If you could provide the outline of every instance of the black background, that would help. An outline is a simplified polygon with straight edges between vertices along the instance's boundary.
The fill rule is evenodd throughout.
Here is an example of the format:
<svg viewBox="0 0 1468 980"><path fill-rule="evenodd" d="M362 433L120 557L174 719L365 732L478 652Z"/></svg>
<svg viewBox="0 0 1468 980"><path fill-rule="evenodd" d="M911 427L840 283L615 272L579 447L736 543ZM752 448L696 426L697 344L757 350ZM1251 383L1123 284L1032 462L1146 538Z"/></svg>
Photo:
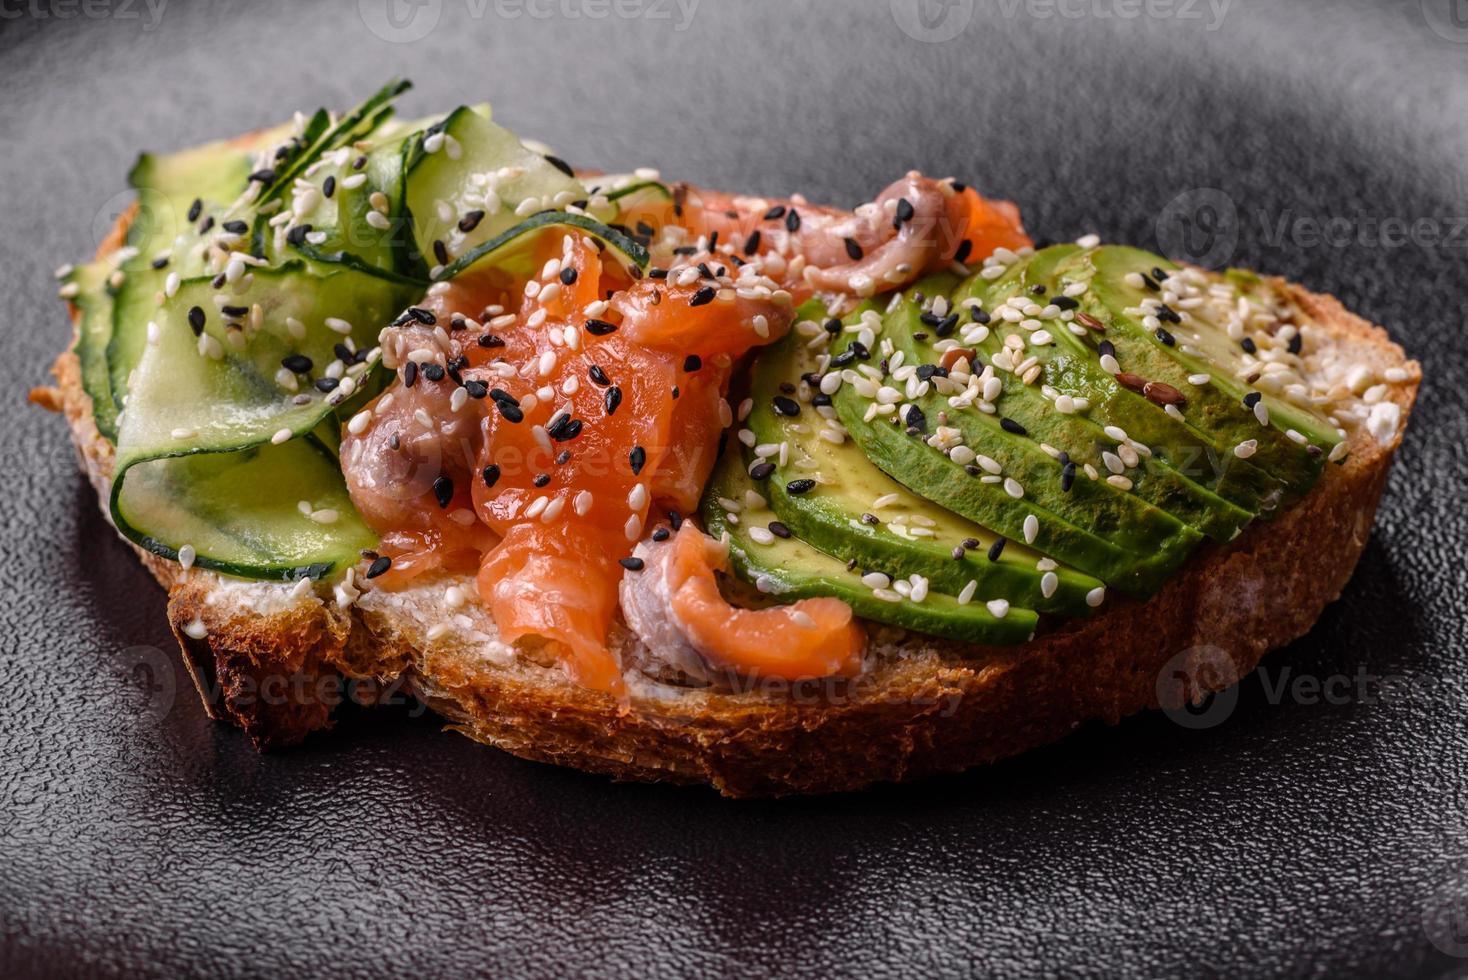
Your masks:
<svg viewBox="0 0 1468 980"><path fill-rule="evenodd" d="M898 28L913 0L789 4L700 0L685 28L676 3L632 3L635 17L571 18L547 2L443 0L435 29L411 44L380 39L382 4L166 3L158 19L142 1L91 7L2 0L0 280L7 310L0 453L16 482L0 495L0 544L10 585L0 606L0 931L8 973L696 975L958 973L1439 975L1464 971L1450 926L1468 921L1468 745L1464 722L1464 315L1468 203L1468 32L1439 31L1448 2L1233 1L1223 18L1180 0L1126 20L1123 0L1061 0L1069 16L1044 17L1047 0L963 0L947 12L958 37L923 43ZM1304 281L1389 327L1427 371L1420 404L1359 573L1309 637L1270 658L1221 725L1194 731L1159 715L1079 731L1063 744L981 772L839 798L732 804L707 791L624 785L517 760L450 734L405 710L355 714L299 751L260 758L237 731L206 721L175 658L160 591L110 533L73 463L61 422L23 404L68 333L49 270L88 255L118 208L126 171L138 149L168 150L272 123L294 108L350 105L395 73L417 81L404 109L413 115L488 98L501 121L579 164L617 170L645 164L709 185L857 204L912 166L1021 202L1034 235L1061 240L1089 232L1153 247L1181 211L1222 233L1215 254ZM1385 241L1373 227L1382 218L1436 221L1442 240ZM1273 689L1298 677L1354 679L1331 704ZM1337 219L1350 241L1316 242L1296 218ZM1385 696L1360 674L1410 680ZM595 13L597 0L564 0L572 11Z"/></svg>

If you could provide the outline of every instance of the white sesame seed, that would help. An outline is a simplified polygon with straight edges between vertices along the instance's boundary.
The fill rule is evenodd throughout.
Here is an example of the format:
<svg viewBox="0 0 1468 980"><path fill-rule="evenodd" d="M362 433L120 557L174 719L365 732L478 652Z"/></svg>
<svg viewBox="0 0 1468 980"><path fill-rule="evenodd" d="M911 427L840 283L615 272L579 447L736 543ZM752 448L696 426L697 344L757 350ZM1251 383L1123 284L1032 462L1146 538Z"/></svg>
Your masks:
<svg viewBox="0 0 1468 980"><path fill-rule="evenodd" d="M1133 487L1133 481L1126 476L1118 475L1111 475L1107 477L1106 482L1112 486L1123 491L1130 491Z"/></svg>
<svg viewBox="0 0 1468 980"><path fill-rule="evenodd" d="M1027 544L1033 544L1039 529L1039 522L1036 515L1030 514L1025 519L1023 525L1023 533L1024 539Z"/></svg>
<svg viewBox="0 0 1468 980"><path fill-rule="evenodd" d="M541 515L541 519L542 523L549 523L559 516L563 509L565 504L565 499L562 497L555 497L544 509Z"/></svg>
<svg viewBox="0 0 1468 980"><path fill-rule="evenodd" d="M881 589L888 588L891 584L891 579L886 574L879 572L870 572L862 576L861 580L864 585L872 589Z"/></svg>
<svg viewBox="0 0 1468 980"><path fill-rule="evenodd" d="M1210 375L1206 373L1197 373L1189 376L1187 380L1191 384L1195 386L1201 386L1209 384L1212 380Z"/></svg>
<svg viewBox="0 0 1468 980"><path fill-rule="evenodd" d="M1251 439L1242 442L1235 446L1233 451L1235 456L1242 459L1248 459L1256 453L1258 446L1257 440Z"/></svg>
<svg viewBox="0 0 1468 980"><path fill-rule="evenodd" d="M185 440L197 437L197 431L191 428L174 428L171 432L171 437L176 440Z"/></svg>
<svg viewBox="0 0 1468 980"><path fill-rule="evenodd" d="M1270 417L1268 408L1262 398L1253 406L1253 414L1261 426L1267 426L1270 422Z"/></svg>
<svg viewBox="0 0 1468 980"><path fill-rule="evenodd" d="M1047 571L1042 576L1040 585L1043 598L1048 598L1052 597L1058 588L1059 580L1055 572L1051 571Z"/></svg>
<svg viewBox="0 0 1468 980"><path fill-rule="evenodd" d="M624 524L624 535L628 541L635 541L640 537L643 524L642 518L636 514L632 514Z"/></svg>
<svg viewBox="0 0 1468 980"><path fill-rule="evenodd" d="M752 526L747 529L749 537L757 543L763 545L771 545L774 541L774 535L764 527Z"/></svg>
<svg viewBox="0 0 1468 980"><path fill-rule="evenodd" d="M193 639L198 640L204 639L208 636L208 632L207 628L200 618L195 618L188 623L184 628L184 633Z"/></svg>
<svg viewBox="0 0 1468 980"><path fill-rule="evenodd" d="M352 333L354 327L350 323L342 319L334 317L327 317L324 321L325 325L334 332L344 335L348 335Z"/></svg>
<svg viewBox="0 0 1468 980"><path fill-rule="evenodd" d="M181 566L186 570L190 569L193 565L197 556L196 549L191 545L185 544L178 549L178 560Z"/></svg>
<svg viewBox="0 0 1468 980"><path fill-rule="evenodd" d="M1010 603L1004 599L994 599L986 602L986 606L991 615L997 618L1001 619L1006 617L1010 608Z"/></svg>
<svg viewBox="0 0 1468 980"><path fill-rule="evenodd" d="M585 516L589 511L593 503L593 494L589 491L585 490L581 490L574 497L572 503L573 509L577 516Z"/></svg>
<svg viewBox="0 0 1468 980"><path fill-rule="evenodd" d="M1003 483L1003 487L1006 493L1011 497L1015 499L1022 499L1024 495L1024 487L1012 478L1006 478Z"/></svg>
<svg viewBox="0 0 1468 980"><path fill-rule="evenodd" d="M976 592L978 584L977 580L970 580L959 593L956 600L959 605L966 605L970 603Z"/></svg>
<svg viewBox="0 0 1468 980"><path fill-rule="evenodd" d="M283 444L293 438L293 432L288 428L282 428L275 433L271 439L272 444L278 445Z"/></svg>
<svg viewBox="0 0 1468 980"><path fill-rule="evenodd" d="M645 484L639 483L629 492L627 502L629 509L636 511L640 511L648 504L648 492Z"/></svg>
<svg viewBox="0 0 1468 980"><path fill-rule="evenodd" d="M338 520L339 514L337 510L329 508L322 509L313 511L308 515L309 519L316 523L326 525L334 524Z"/></svg>
<svg viewBox="0 0 1468 980"><path fill-rule="evenodd" d="M1093 608L1098 607L1104 602L1105 596L1105 587L1101 586L1091 590L1087 593L1085 598L1087 605Z"/></svg>

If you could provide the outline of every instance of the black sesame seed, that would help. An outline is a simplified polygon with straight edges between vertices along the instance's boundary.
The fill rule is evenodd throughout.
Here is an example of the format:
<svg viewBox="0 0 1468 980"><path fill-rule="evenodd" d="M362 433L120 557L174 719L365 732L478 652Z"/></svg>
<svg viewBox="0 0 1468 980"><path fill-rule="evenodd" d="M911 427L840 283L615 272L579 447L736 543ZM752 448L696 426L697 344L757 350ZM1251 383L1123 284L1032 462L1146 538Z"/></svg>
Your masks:
<svg viewBox="0 0 1468 980"><path fill-rule="evenodd" d="M1115 348L1113 343L1108 340L1102 340L1098 346L1099 354L1103 356L1115 356Z"/></svg>
<svg viewBox="0 0 1468 980"><path fill-rule="evenodd" d="M366 579L373 579L387 572L390 568L393 560L387 556L381 556L372 561L365 575Z"/></svg>
<svg viewBox="0 0 1468 980"><path fill-rule="evenodd" d="M521 408L516 404L500 401L496 401L496 405L503 417L508 421L512 423L519 423L523 421L524 414Z"/></svg>
<svg viewBox="0 0 1468 980"><path fill-rule="evenodd" d="M639 475L646 462L646 452L644 448L640 446L635 446L629 454L629 463L633 475Z"/></svg>
<svg viewBox="0 0 1468 980"><path fill-rule="evenodd" d="M573 285L577 280L578 276L578 272L576 268L567 266L561 269L559 275L559 279L562 284L568 286Z"/></svg>
<svg viewBox="0 0 1468 980"><path fill-rule="evenodd" d="M564 449L554 457L555 464L559 466L563 466L570 461L572 455L570 449Z"/></svg>
<svg viewBox="0 0 1468 980"><path fill-rule="evenodd" d="M1176 342L1174 336L1167 330L1159 327L1156 331L1156 335L1157 339L1167 346L1174 346Z"/></svg>
<svg viewBox="0 0 1468 980"><path fill-rule="evenodd" d="M202 308L198 306L192 306L188 312L187 317L191 328L196 336L202 333L206 321L205 314Z"/></svg>
<svg viewBox="0 0 1468 980"><path fill-rule="evenodd" d="M1252 338L1246 337L1239 343L1244 352L1251 355L1257 353L1257 346Z"/></svg>
<svg viewBox="0 0 1468 980"><path fill-rule="evenodd" d="M469 397L478 400L486 397L488 389L486 382L475 379L464 380L463 386Z"/></svg>
<svg viewBox="0 0 1468 980"><path fill-rule="evenodd" d="M683 523L683 516L676 510L668 510L668 519L671 526L674 531L680 530Z"/></svg>
<svg viewBox="0 0 1468 980"><path fill-rule="evenodd" d="M998 561L1007 543L1007 539L1000 537L991 545L987 552L987 556L990 561Z"/></svg>
<svg viewBox="0 0 1468 980"><path fill-rule="evenodd" d="M187 213L187 220L191 223L198 220L202 212L203 203L201 199L195 198L191 204Z"/></svg>
<svg viewBox="0 0 1468 980"><path fill-rule="evenodd" d="M800 228L801 222L798 212L792 207L785 215L785 226L788 232L793 233L797 232Z"/></svg>
<svg viewBox="0 0 1468 980"><path fill-rule="evenodd" d="M1148 275L1144 273L1140 275L1147 289L1154 292L1160 291L1160 286Z"/></svg>
<svg viewBox="0 0 1468 980"><path fill-rule="evenodd" d="M920 433L926 432L927 426L927 420L925 415L917 405L910 405L905 416L905 421L910 430L915 430Z"/></svg>
<svg viewBox="0 0 1468 980"><path fill-rule="evenodd" d="M1024 436L1028 435L1027 429L1018 422L1007 417L1001 417L999 420L1001 426L1005 431L1015 435Z"/></svg>
<svg viewBox="0 0 1468 980"><path fill-rule="evenodd" d="M622 392L619 386L614 385L606 389L604 396L604 405L606 413L609 416L615 413L622 400Z"/></svg>
<svg viewBox="0 0 1468 980"><path fill-rule="evenodd" d="M702 368L702 361L698 354L689 354L685 359L683 365L683 370L688 373L696 372Z"/></svg>
<svg viewBox="0 0 1468 980"><path fill-rule="evenodd" d="M945 338L951 335L955 330L959 318L959 314L955 312L950 314L939 321L934 327L934 333L941 338Z"/></svg>
<svg viewBox="0 0 1468 980"><path fill-rule="evenodd" d="M403 382L406 388L412 388L417 381L419 370L417 361L409 361L403 368L402 372Z"/></svg>
<svg viewBox="0 0 1468 980"><path fill-rule="evenodd" d="M688 301L688 305L691 307L701 306L711 302L715 298L717 291L715 287L711 285L706 285L699 288Z"/></svg>
<svg viewBox="0 0 1468 980"><path fill-rule="evenodd" d="M237 235L246 233L250 227L244 220L233 220L222 223L221 228L226 232Z"/></svg>
<svg viewBox="0 0 1468 980"><path fill-rule="evenodd" d="M502 388L492 388L488 396L500 404L507 404L519 408L519 401Z"/></svg>
<svg viewBox="0 0 1468 980"><path fill-rule="evenodd" d="M421 366L421 371L423 375L428 381L435 382L441 381L445 376L445 368L435 363L426 363Z"/></svg>
<svg viewBox="0 0 1468 980"><path fill-rule="evenodd" d="M875 526L880 524L880 519L876 517L876 515L869 513L863 513L860 518L861 522L871 526Z"/></svg>
<svg viewBox="0 0 1468 980"><path fill-rule="evenodd" d="M425 325L434 325L437 321L435 314L428 310L421 307L409 307L406 311L411 318Z"/></svg>
<svg viewBox="0 0 1468 980"><path fill-rule="evenodd" d="M464 233L472 232L479 224L485 215L485 211L476 209L468 212L459 219L458 226L459 230Z"/></svg>
<svg viewBox="0 0 1468 980"><path fill-rule="evenodd" d="M1053 298L1052 304L1063 311L1078 309L1079 303L1075 298L1068 296L1062 295Z"/></svg>
<svg viewBox="0 0 1468 980"><path fill-rule="evenodd" d="M293 246L298 247L304 244L306 236L312 229L311 224L302 224L291 227L287 232L286 237L287 242Z"/></svg>
<svg viewBox="0 0 1468 980"><path fill-rule="evenodd" d="M749 474L752 479L756 481L763 481L767 479L772 475L776 468L774 463L765 460L757 463L749 469Z"/></svg>
<svg viewBox="0 0 1468 980"><path fill-rule="evenodd" d="M761 242L761 233L759 229L754 229L746 239L743 247L743 251L746 256L752 256L757 253Z"/></svg>
<svg viewBox="0 0 1468 980"><path fill-rule="evenodd" d="M967 550L973 550L978 548L982 545L979 539L970 537L965 539L962 543L962 547Z"/></svg>
<svg viewBox="0 0 1468 980"><path fill-rule="evenodd" d="M231 318L238 318L243 317L248 314L249 308L244 306L232 305L225 305L220 308L220 312L226 317Z"/></svg>
<svg viewBox="0 0 1468 980"><path fill-rule="evenodd" d="M448 265L450 261L450 257L444 242L440 240L434 240L432 247L435 259L439 265Z"/></svg>
<svg viewBox="0 0 1468 980"><path fill-rule="evenodd" d="M800 407L797 401L785 396L782 395L773 397L772 404L774 409L777 414L787 417L797 417L800 413Z"/></svg>
<svg viewBox="0 0 1468 980"><path fill-rule="evenodd" d="M640 571L644 569L645 564L643 559L633 556L629 556L619 559L619 564L626 569L630 571Z"/></svg>
<svg viewBox="0 0 1468 980"><path fill-rule="evenodd" d="M954 261L962 264L968 259L972 251L973 244L971 240L965 239L960 244L954 255Z"/></svg>
<svg viewBox="0 0 1468 980"><path fill-rule="evenodd" d="M549 154L545 154L544 159L557 169L563 172L565 175L574 177L574 170L563 160L556 156Z"/></svg>
<svg viewBox="0 0 1468 980"><path fill-rule="evenodd" d="M970 307L972 319L976 322L982 324L987 324L991 322L991 315L980 307L976 306Z"/></svg>
<svg viewBox="0 0 1468 980"><path fill-rule="evenodd" d="M584 327L588 332L594 336L604 336L612 333L617 330L617 325L601 319L592 318L585 321Z"/></svg>
<svg viewBox="0 0 1468 980"><path fill-rule="evenodd" d="M1251 410L1262 400L1262 393L1255 391L1246 394L1243 399L1243 403L1245 407Z"/></svg>
<svg viewBox="0 0 1468 980"><path fill-rule="evenodd" d="M491 349L505 346L505 341L501 338L495 335L489 333L479 336L478 343L481 348Z"/></svg>
<svg viewBox="0 0 1468 980"><path fill-rule="evenodd" d="M333 195L336 188L337 181L335 175L330 175L324 180L322 189L324 197L330 199Z"/></svg>
<svg viewBox="0 0 1468 980"><path fill-rule="evenodd" d="M955 546L952 550L951 555L954 560L961 560L965 557L965 552L962 546Z"/></svg>
<svg viewBox="0 0 1468 980"><path fill-rule="evenodd" d="M775 205L766 212L763 217L764 220L775 220L785 216L786 208L782 205Z"/></svg>
<svg viewBox="0 0 1468 980"><path fill-rule="evenodd" d="M1041 283L1036 283L1030 287L1030 293L1035 296L1044 296L1047 292L1047 287Z"/></svg>
<svg viewBox="0 0 1468 980"><path fill-rule="evenodd" d="M532 481L534 486L538 488L543 488L550 482L551 478L549 474L546 473L536 474Z"/></svg>
<svg viewBox="0 0 1468 980"><path fill-rule="evenodd" d="M170 260L168 256L164 255L153 259L151 265L154 270L161 270L167 267Z"/></svg>
<svg viewBox="0 0 1468 980"><path fill-rule="evenodd" d="M656 542L666 541L672 534L667 527L659 527L652 532L651 539Z"/></svg>
<svg viewBox="0 0 1468 980"><path fill-rule="evenodd" d="M251 181L266 184L274 182L277 176L275 170L267 168L251 172L248 179Z"/></svg>
<svg viewBox="0 0 1468 980"><path fill-rule="evenodd" d="M1288 343L1288 353L1296 355L1301 353L1303 341L1303 335L1297 331L1291 337Z"/></svg>
<svg viewBox="0 0 1468 980"><path fill-rule="evenodd" d="M860 261L864 256L864 252L860 244L854 238L846 237L843 240L845 250L849 258L855 261Z"/></svg>
<svg viewBox="0 0 1468 980"><path fill-rule="evenodd" d="M800 495L808 492L815 488L816 482L814 479L804 478L791 481L787 483L786 488L787 492L793 495Z"/></svg>
<svg viewBox="0 0 1468 980"><path fill-rule="evenodd" d="M779 521L771 521L767 526L769 531L777 537L784 539L789 539L792 535L790 529L783 523Z"/></svg>
<svg viewBox="0 0 1468 980"><path fill-rule="evenodd" d="M647 271L648 278L655 280L665 280L668 275L668 270L658 267L653 267Z"/></svg>
<svg viewBox="0 0 1468 980"><path fill-rule="evenodd" d="M1077 468L1073 462L1066 462L1062 468L1060 484L1062 492L1069 492L1073 485Z"/></svg>
<svg viewBox="0 0 1468 980"><path fill-rule="evenodd" d="M435 479L432 485L432 490L440 508L446 508L453 498L454 494L454 487L452 479L444 474Z"/></svg>
<svg viewBox="0 0 1468 980"><path fill-rule="evenodd" d="M309 357L299 354L291 354L281 360L281 365L294 373L303 374L310 372L313 367L313 361Z"/></svg>
<svg viewBox="0 0 1468 980"><path fill-rule="evenodd" d="M555 441L561 442L575 440L581 433L585 424L579 419L575 419L569 416L562 416L555 426L546 431Z"/></svg>
<svg viewBox="0 0 1468 980"><path fill-rule="evenodd" d="M481 475L484 483L487 488L491 488L496 484L500 477L501 473L500 467L495 464L490 464L484 468Z"/></svg>
<svg viewBox="0 0 1468 980"><path fill-rule="evenodd" d="M325 393L328 393L336 389L340 383L339 379L331 377L323 377L318 379L314 382L314 386L319 390Z"/></svg>
<svg viewBox="0 0 1468 980"><path fill-rule="evenodd" d="M215 220L214 216L210 215L205 217L198 228L198 232L201 236L206 233L214 226Z"/></svg>

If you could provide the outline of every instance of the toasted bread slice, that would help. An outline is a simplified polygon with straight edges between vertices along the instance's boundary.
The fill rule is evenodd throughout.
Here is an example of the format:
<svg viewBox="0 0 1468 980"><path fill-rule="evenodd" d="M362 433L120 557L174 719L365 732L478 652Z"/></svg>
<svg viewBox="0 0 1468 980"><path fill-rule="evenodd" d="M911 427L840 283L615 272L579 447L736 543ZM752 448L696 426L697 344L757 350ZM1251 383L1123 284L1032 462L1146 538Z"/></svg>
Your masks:
<svg viewBox="0 0 1468 980"><path fill-rule="evenodd" d="M1304 634L1345 586L1361 554L1420 380L1420 369L1382 330L1347 312L1337 300L1289 287L1328 337L1309 362L1311 370L1359 389L1393 376L1370 420L1350 431L1350 456L1332 466L1307 497L1271 522L1257 524L1226 546L1211 546L1191 560L1159 594L1144 602L1115 598L1093 618L1063 622L1017 649L976 647L874 626L868 667L859 678L837 682L730 691L670 685L629 670L627 702L580 686L567 677L553 652L534 640L503 644L490 617L475 603L451 605L453 585L474 596L473 579L441 577L397 592L235 580L138 552L148 569L169 592L169 619L208 714L241 726L260 749L293 744L329 723L346 681L359 700L398 691L412 693L469 736L521 756L629 779L711 784L730 797L840 791L993 761L1059 738L1087 720L1117 721L1129 714L1222 690L1254 668L1265 653ZM76 357L66 352L54 364L58 386L33 392L33 400L65 413L82 465L106 507L114 449L96 430ZM633 663L636 640L623 629L613 639ZM101 254L119 247L130 215L124 215Z"/></svg>

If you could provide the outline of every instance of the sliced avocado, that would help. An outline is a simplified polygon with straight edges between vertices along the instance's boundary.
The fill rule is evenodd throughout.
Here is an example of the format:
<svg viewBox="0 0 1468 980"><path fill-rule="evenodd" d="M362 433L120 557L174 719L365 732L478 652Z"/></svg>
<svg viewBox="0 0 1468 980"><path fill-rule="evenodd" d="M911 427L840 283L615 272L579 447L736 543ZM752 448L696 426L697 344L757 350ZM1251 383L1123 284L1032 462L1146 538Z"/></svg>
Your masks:
<svg viewBox="0 0 1468 980"><path fill-rule="evenodd" d="M1191 426L1180 409L1176 416L1138 391L1126 387L1101 367L1097 346L1102 337L1073 317L1080 303L1065 292L1070 284L1061 279L1057 268L1082 250L1079 245L1059 245L1040 250L1024 271L1023 287L1033 293L1036 287L1044 287L1042 303L1062 306L1061 316L1069 318L1061 329L1052 329L1057 348L1080 357L1067 357L1062 364L1047 364L1045 382L1059 393L1088 399L1087 417L1100 424L1119 426L1153 451L1155 458L1237 506L1256 515L1279 499L1283 490L1282 482L1248 461L1233 455L1232 446L1215 441L1212 434Z"/></svg>
<svg viewBox="0 0 1468 980"><path fill-rule="evenodd" d="M1156 590L1201 540L1203 536L1161 509L1060 457L1011 421L969 405L959 408L936 389L933 378L888 379L895 358L918 368L915 334L923 331L906 324L888 329L886 323L894 318L920 319L911 294L894 298L887 317L852 318L833 346L832 366L842 369L844 382L833 398L840 417L860 447L883 469L932 500L940 500L950 509L1010 537L1022 536L1024 518L1035 513L1040 524L1032 544L1043 551L1128 592L1144 595ZM878 359L871 349L879 330L883 332ZM903 392L889 386L889 379L905 386Z"/></svg>
<svg viewBox="0 0 1468 980"><path fill-rule="evenodd" d="M738 576L779 601L793 601L804 598L835 597L847 603L858 616L877 622L967 642L997 645L1021 644L1033 637L1039 616L1033 611L996 602L997 616L979 594L971 602L924 589L917 601L911 598L911 578L906 596L895 590L901 583L892 583L892 588L874 587L863 581L864 570L845 563L784 530L746 473L739 453L732 446L720 461L704 500L702 511L706 529L713 536L728 534L731 560ZM735 504L740 509L734 512L720 501Z"/></svg>
<svg viewBox="0 0 1468 980"><path fill-rule="evenodd" d="M1165 280L1179 271L1179 267L1158 256L1137 249L1109 246L1081 252L1062 263L1058 271L1063 281L1088 283L1089 289L1079 297L1082 310L1101 324L1104 334L1093 342L1108 341L1122 370L1148 381L1165 383L1186 394L1188 404L1181 413L1189 423L1211 435L1216 442L1282 481L1284 485L1283 500L1297 499L1316 482L1327 455L1341 439L1334 427L1322 416L1239 378L1247 349L1230 338L1228 326L1213 321L1207 305L1191 309L1174 309L1166 303L1158 272ZM1237 287L1222 277L1209 277L1210 284L1238 292ZM1147 307L1160 303L1162 308L1153 314Z"/></svg>
<svg viewBox="0 0 1468 980"><path fill-rule="evenodd" d="M781 522L799 537L841 560L856 560L860 567L902 577L915 573L926 577L936 589L955 594L976 580L978 594L1040 611L1084 615L1093 610L1087 599L1103 582L1059 565L1042 554L924 500L883 472L845 435L829 399L808 380L820 365L820 354L809 345L810 333L799 328L761 355L753 369L746 440L761 448L762 454L746 461ZM811 318L823 315L818 303L803 309L801 325L822 329ZM804 480L814 480L814 486L803 492L790 492Z"/></svg>
<svg viewBox="0 0 1468 980"><path fill-rule="evenodd" d="M1000 417L1018 425L1040 444L1061 452L1078 467L1125 487L1129 492L1216 540L1229 541L1254 517L1252 512L1229 502L1161 460L1124 425L1091 419L1086 381L1094 373L1098 387L1104 375L1087 352L1070 348L1074 336L1046 297L1022 288L1033 259L1019 276L996 289L977 276L954 291L945 290L947 278L918 284L928 298L939 290L951 298L943 308L968 321L961 336L972 342L961 347L978 352L982 361L994 366L978 368L995 379L1001 394L988 399ZM940 339L930 321L943 319L909 302L887 316L887 334L898 347L915 351L918 364L940 365L945 351L961 346L951 337ZM998 368L1001 363L1026 363L1031 358L1040 371L1028 384L1018 373ZM973 321L970 300L977 300L992 314L989 326ZM1072 398L1061 401L1061 391L1050 379L1084 397L1078 408ZM1107 434L1108 423L1124 430L1129 438L1125 443ZM997 313L1024 310L1024 319L1013 324ZM1147 415L1161 408L1148 405Z"/></svg>

